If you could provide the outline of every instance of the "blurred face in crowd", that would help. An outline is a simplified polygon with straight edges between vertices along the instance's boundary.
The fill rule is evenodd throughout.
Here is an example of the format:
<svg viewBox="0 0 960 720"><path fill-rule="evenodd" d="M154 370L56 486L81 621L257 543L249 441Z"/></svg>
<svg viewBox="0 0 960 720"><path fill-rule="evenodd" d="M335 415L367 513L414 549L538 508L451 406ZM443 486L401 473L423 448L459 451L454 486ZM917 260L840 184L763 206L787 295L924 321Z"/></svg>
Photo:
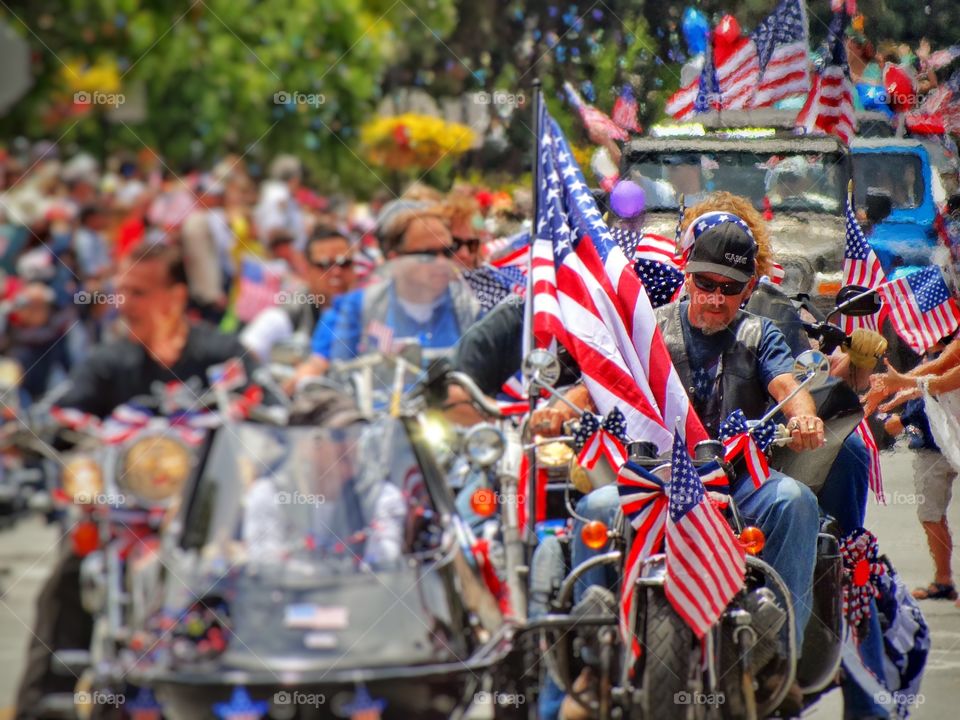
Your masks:
<svg viewBox="0 0 960 720"><path fill-rule="evenodd" d="M741 305L749 296L753 289L754 281L743 283L716 273L704 272L686 275L685 288L689 297L689 305L688 316L691 326L696 327L706 334L714 334L729 326L736 315ZM733 293L726 295L724 291Z"/></svg>
<svg viewBox="0 0 960 720"><path fill-rule="evenodd" d="M691 164L684 162L684 163L667 166L667 179L674 188L676 192L691 195L701 192L701 183L700 168L699 164Z"/></svg>
<svg viewBox="0 0 960 720"><path fill-rule="evenodd" d="M475 226L479 225L482 229L482 220L478 214L472 218L466 218L453 225L452 232L456 249L455 258L464 269L474 269L480 265L481 230Z"/></svg>
<svg viewBox="0 0 960 720"><path fill-rule="evenodd" d="M430 215L412 219L407 227L397 253L410 258L399 267L395 278L402 294L413 301L426 302L439 296L446 288L453 277L454 271L450 256L453 251L453 240L450 230L442 219Z"/></svg>
<svg viewBox="0 0 960 720"><path fill-rule="evenodd" d="M311 293L325 298L324 302L328 303L331 299L351 289L354 281L353 257L350 244L347 239L335 235L312 240L307 246L307 280Z"/></svg>
<svg viewBox="0 0 960 720"><path fill-rule="evenodd" d="M158 259L141 260L137 262L129 259L121 263L115 283L118 297L118 310L130 332L132 341L154 342L157 336L180 327L186 312L188 290L185 284L173 282L163 261Z"/></svg>

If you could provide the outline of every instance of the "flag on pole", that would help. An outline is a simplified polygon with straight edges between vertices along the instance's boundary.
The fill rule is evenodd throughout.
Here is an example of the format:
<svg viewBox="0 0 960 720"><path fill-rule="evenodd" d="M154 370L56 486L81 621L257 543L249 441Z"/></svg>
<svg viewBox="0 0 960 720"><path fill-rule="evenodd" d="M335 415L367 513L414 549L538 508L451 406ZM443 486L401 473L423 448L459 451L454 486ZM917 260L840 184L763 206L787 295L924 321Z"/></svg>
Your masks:
<svg viewBox="0 0 960 720"><path fill-rule="evenodd" d="M629 132L640 133L642 129L637 120L637 102L632 87L628 84L624 84L621 93L615 102L612 114L613 121L622 129Z"/></svg>
<svg viewBox="0 0 960 720"><path fill-rule="evenodd" d="M891 321L899 334L917 354L923 354L944 337L953 333L960 325L960 309L948 290L939 267L931 266L886 283L879 290L889 308Z"/></svg>
<svg viewBox="0 0 960 720"><path fill-rule="evenodd" d="M587 130L592 131L610 139L624 141L629 138L628 134L607 115L593 106L586 103L568 80L563 86L569 101L578 112Z"/></svg>
<svg viewBox="0 0 960 720"><path fill-rule="evenodd" d="M670 448L672 429L678 422L685 428L688 440L694 445L707 437L680 380L655 321L652 307L632 266L611 235L557 122L541 107L538 144L539 178L536 229L528 291L533 296L527 308L526 328L531 326L537 347L549 347L555 342L564 345L581 369L585 384L599 412L607 416L616 406L624 413L628 437L649 439L662 449Z"/></svg>
<svg viewBox="0 0 960 720"><path fill-rule="evenodd" d="M762 21L752 35L759 60L759 83L750 101L750 107L767 107L791 95L808 92L810 88L808 65L808 23L804 0L782 0L773 12Z"/></svg>
<svg viewBox="0 0 960 720"><path fill-rule="evenodd" d="M870 466L868 470L868 480L870 489L874 492L875 497L878 503L882 504L886 504L884 492L881 467L879 455L879 449L866 418L864 418L855 430L856 434L863 440L868 452L870 462Z"/></svg>
<svg viewBox="0 0 960 720"><path fill-rule="evenodd" d="M703 482L691 460L684 439L677 433L674 441L671 480L667 488L669 503L665 531L666 562L665 593L676 611L687 623L700 639L719 618L729 601L743 586L745 574L745 552L726 521L707 496Z"/></svg>
<svg viewBox="0 0 960 720"><path fill-rule="evenodd" d="M796 126L808 134L820 133L837 135L844 143L849 143L855 133L857 125L853 102L855 91L847 62L844 33L849 17L843 12L837 12L834 16L829 27L823 65L815 75L809 95L795 122Z"/></svg>
<svg viewBox="0 0 960 720"><path fill-rule="evenodd" d="M855 285L868 288L879 288L885 281L885 275L879 260L866 238L857 220L853 206L852 188L848 193L845 209L845 247L842 280L843 285ZM879 312L873 315L856 317L844 315L842 321L843 330L849 334L859 327L864 327L878 332L887 313L887 308L883 307Z"/></svg>

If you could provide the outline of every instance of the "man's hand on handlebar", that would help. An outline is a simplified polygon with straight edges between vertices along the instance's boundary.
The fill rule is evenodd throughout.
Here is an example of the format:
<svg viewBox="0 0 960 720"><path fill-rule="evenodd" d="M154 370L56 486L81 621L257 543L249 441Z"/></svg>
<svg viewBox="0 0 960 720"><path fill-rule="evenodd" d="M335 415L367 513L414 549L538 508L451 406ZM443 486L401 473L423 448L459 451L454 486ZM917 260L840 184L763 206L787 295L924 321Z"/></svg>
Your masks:
<svg viewBox="0 0 960 720"><path fill-rule="evenodd" d="M530 427L533 433L546 437L555 437L563 434L563 423L578 417L572 409L562 403L554 406L536 410L531 417Z"/></svg>
<svg viewBox="0 0 960 720"><path fill-rule="evenodd" d="M823 421L815 415L796 415L789 419L786 426L793 439L789 447L795 451L814 450L824 445L824 428Z"/></svg>

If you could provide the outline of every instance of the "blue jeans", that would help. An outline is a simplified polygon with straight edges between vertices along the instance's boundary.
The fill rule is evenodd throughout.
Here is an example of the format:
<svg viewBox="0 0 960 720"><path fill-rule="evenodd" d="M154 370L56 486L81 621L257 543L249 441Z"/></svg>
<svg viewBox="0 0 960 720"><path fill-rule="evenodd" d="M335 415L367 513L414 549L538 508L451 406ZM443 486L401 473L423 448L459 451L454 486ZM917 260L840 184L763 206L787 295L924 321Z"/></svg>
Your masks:
<svg viewBox="0 0 960 720"><path fill-rule="evenodd" d="M823 511L837 520L842 535L846 535L864 525L869 484L869 472L870 458L864 442L858 435L852 433L848 436L835 461L818 496L820 505Z"/></svg>
<svg viewBox="0 0 960 720"><path fill-rule="evenodd" d="M746 522L757 526L764 532L767 541L761 555L780 575L790 592L795 609L795 619L799 646L811 611L813 573L815 564L816 542L819 529L819 515L816 497L808 487L772 469L771 477L756 490L747 478L737 484L733 496ZM616 487L611 485L593 491L578 502L576 511L588 520L601 520L610 525L619 506L619 494ZM617 580L611 566L601 566L588 571L578 580L574 594L575 603L592 583L614 588ZM580 535L583 523L578 520L573 531L572 564L577 567L596 553L583 544Z"/></svg>

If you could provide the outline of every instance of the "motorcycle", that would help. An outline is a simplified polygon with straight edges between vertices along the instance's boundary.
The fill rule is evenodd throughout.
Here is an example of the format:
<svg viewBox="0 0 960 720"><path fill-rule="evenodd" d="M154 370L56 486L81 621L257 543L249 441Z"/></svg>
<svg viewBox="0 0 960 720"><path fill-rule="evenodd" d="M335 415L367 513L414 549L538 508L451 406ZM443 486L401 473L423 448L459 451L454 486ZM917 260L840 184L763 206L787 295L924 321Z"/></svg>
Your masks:
<svg viewBox="0 0 960 720"><path fill-rule="evenodd" d="M269 421L227 420L209 433L161 538L159 551L139 569L141 589L133 598L133 615L142 620L131 633L141 651L129 654L125 671L129 682L152 689L167 718L202 718L245 706L256 717L460 718L488 687L502 688L518 664L514 629L487 583L490 578L479 561L475 539L458 513L434 448L423 394L400 383L400 392L388 400L393 412L298 414L298 397ZM492 467L504 452L499 434L483 431L470 435L464 448L482 467ZM327 407L334 392L325 382L307 382L299 393L313 396L317 407Z"/></svg>
<svg viewBox="0 0 960 720"><path fill-rule="evenodd" d="M530 563L530 597L542 615L526 619L524 634L539 635L545 665L554 682L597 717L654 718L668 707L687 704L683 711L694 717L765 718L778 708L796 680L808 705L833 684L838 672L845 627L839 534L835 522L825 517L818 535L812 617L802 638L794 637L794 612L788 591L777 573L758 556L765 540L760 529L744 527L733 498L724 498L726 518L748 552L746 582L700 645L664 596L665 555L647 557L641 566L629 632L644 649L635 663L618 633L617 601L607 589L593 586L575 606L572 592L579 578L599 565L611 565L622 578L626 555L632 541L632 529L620 512L611 527L582 518L584 545L603 552L579 567L570 569L569 538L551 538L541 543ZM829 364L823 354L811 351L798 358L796 376L801 385L810 388L818 404L818 414L825 420L827 444L812 460L790 466L796 454L781 448L773 451L772 460L818 491L843 442L863 417L855 393L841 384L828 381ZM630 444L630 460L668 481L671 467L643 442ZM548 380L557 376L550 357L528 358L533 384L558 395ZM848 339L837 327L823 322L808 325L808 333L819 338L824 351ZM723 460L723 446L709 441L697 447L694 465ZM862 298L843 307L848 314L874 312ZM575 684L575 680L588 665L590 681L586 689ZM536 502L535 479L531 472L528 502ZM537 447L546 442L533 440L526 446L535 461ZM577 517L568 493L566 503L568 516ZM728 466L729 477L742 475ZM549 441L573 442L570 436ZM789 442L781 429L781 445ZM765 417L773 418L779 406Z"/></svg>

